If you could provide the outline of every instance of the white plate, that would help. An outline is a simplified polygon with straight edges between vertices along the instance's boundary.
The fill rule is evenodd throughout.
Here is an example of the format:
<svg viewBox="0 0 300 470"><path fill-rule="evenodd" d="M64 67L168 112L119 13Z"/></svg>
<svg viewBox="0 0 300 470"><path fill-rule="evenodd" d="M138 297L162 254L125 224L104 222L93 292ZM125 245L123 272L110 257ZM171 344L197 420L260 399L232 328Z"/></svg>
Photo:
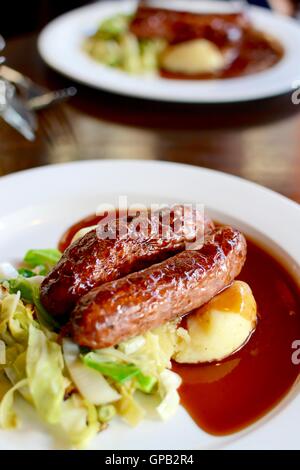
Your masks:
<svg viewBox="0 0 300 470"><path fill-rule="evenodd" d="M177 202L187 202L204 203L212 216L224 222L232 223L277 251L278 255L283 257L299 280L300 250L299 238L300 228L300 207L295 203L266 189L238 178L213 171L190 166L158 162L116 161L90 162L50 166L18 173L0 179L0 200L5 202L0 205L0 260L15 260L22 257L27 249L35 247L54 247L65 229L80 218L95 211L99 203L117 203L118 195L127 195L130 203ZM242 432L226 437L212 437L198 428L182 407L168 423L145 421L136 430L116 421L92 442L92 448L105 449L152 449L273 448L299 448L298 420L294 417L300 415L299 383L283 401L264 418ZM23 427L17 431L0 431L0 449L49 449L63 446L62 442L53 438L35 417L34 412L22 401L20 408L25 416Z"/></svg>
<svg viewBox="0 0 300 470"><path fill-rule="evenodd" d="M285 54L282 60L272 68L259 73L239 78L220 80L170 80L157 77L143 77L131 76L125 73L97 63L81 50L81 46L84 38L95 30L101 21L110 16L122 12L126 13L134 11L136 2L132 0L115 2L110 1L92 4L68 13L52 21L42 32L39 38L38 45L40 53L48 65L72 79L93 87L129 96L166 101L199 103L208 102L229 102L250 100L278 95L293 90L300 78L300 63L299 59L300 39L300 28L295 21L271 12L263 8L249 7L249 13L254 25L259 29L278 38L285 48ZM228 2L181 0L168 0L168 7L172 7L188 9L224 11L228 6Z"/></svg>

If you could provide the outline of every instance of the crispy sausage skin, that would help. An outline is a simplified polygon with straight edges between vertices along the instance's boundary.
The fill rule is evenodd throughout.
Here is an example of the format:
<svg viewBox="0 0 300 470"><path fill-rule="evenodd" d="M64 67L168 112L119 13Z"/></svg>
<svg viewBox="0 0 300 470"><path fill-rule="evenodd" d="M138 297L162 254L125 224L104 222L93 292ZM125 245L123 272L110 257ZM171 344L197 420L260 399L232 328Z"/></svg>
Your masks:
<svg viewBox="0 0 300 470"><path fill-rule="evenodd" d="M163 38L172 44L195 39L206 39L211 41L218 46L222 48L230 46L240 41L243 35L243 30L249 26L249 22L245 15L241 13L223 14L206 14L176 11L165 9L140 6L137 11L131 23L130 28L131 32L139 38Z"/></svg>
<svg viewBox="0 0 300 470"><path fill-rule="evenodd" d="M183 250L186 242L194 238L201 238L201 234L207 233L213 229L213 222L209 219L204 218L202 213L191 208L178 205L166 210L170 213L171 232L166 236L162 236L165 222L163 218L157 219L151 217L147 218L148 231L137 234L135 230L136 224L136 219L132 220L128 225L127 235L113 239L104 239L99 236L99 232L95 229L76 241L66 250L58 263L41 284L41 302L50 314L56 317L66 315L73 309L79 298L95 287L107 282L114 280L163 260ZM176 225L179 229L175 230Z"/></svg>
<svg viewBox="0 0 300 470"><path fill-rule="evenodd" d="M230 283L240 272L246 258L246 240L240 232L230 227L224 227L215 230L207 239L201 249L196 251L187 250L147 269L129 275L121 279L107 283L91 291L80 299L71 316L70 333L75 342L82 346L98 349L115 345L126 339L141 334L162 324L185 314L207 302Z"/></svg>

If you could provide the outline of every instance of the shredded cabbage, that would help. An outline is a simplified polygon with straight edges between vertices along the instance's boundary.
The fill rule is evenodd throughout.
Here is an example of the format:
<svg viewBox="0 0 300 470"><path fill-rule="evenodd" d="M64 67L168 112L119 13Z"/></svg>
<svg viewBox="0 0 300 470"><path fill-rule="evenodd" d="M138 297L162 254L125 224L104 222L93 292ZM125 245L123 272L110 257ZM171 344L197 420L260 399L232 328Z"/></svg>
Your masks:
<svg viewBox="0 0 300 470"><path fill-rule="evenodd" d="M9 263L5 262L6 263L0 263L0 280L6 280L15 278L18 274L17 270Z"/></svg>
<svg viewBox="0 0 300 470"><path fill-rule="evenodd" d="M0 373L0 403L1 401L7 392L7 391L11 389L12 385L5 373L4 370L1 370Z"/></svg>
<svg viewBox="0 0 300 470"><path fill-rule="evenodd" d="M60 255L51 250L31 250L26 256L28 267L24 267L14 273L15 277L9 277L0 284L0 426L6 429L17 427L20 423L14 407L14 396L17 392L35 409L42 420L52 427L53 431L61 429L72 447L83 447L117 415L133 427L146 417L149 410L139 397L147 397L153 409L162 419L166 419L174 413L179 403L177 389L180 383L179 377L169 370L177 339L177 324L171 323L145 334L121 343L115 347L92 351L82 349L67 338L60 345L57 331L59 326L42 307L39 298L40 285L44 277L36 275L36 265L48 257L54 261Z"/></svg>
<svg viewBox="0 0 300 470"><path fill-rule="evenodd" d="M128 26L129 22L132 17L131 15L117 14L105 20L102 23L95 34L98 38L113 39L117 38L121 35L128 30Z"/></svg>
<svg viewBox="0 0 300 470"><path fill-rule="evenodd" d="M16 293L20 292L21 296L24 301L34 305L36 308L36 313L41 324L45 326L50 328L54 328L58 329L60 325L48 313L41 304L40 299L40 285L44 277L42 276L37 276L29 278L25 278L21 276L16 278L8 281L9 289L10 293Z"/></svg>
<svg viewBox="0 0 300 470"><path fill-rule="evenodd" d="M45 335L41 330L30 324L26 364L26 370L30 392L36 409L43 419L47 422L53 424L59 422L61 415L61 405L64 397L65 385L63 374L64 363L61 348L58 344L48 340Z"/></svg>
<svg viewBox="0 0 300 470"><path fill-rule="evenodd" d="M128 340L128 341L120 343L118 347L118 350L123 352L125 356L126 355L134 354L136 352L145 344L145 338L142 336L138 336L136 337Z"/></svg>
<svg viewBox="0 0 300 470"><path fill-rule="evenodd" d="M105 423L111 420L116 414L116 409L114 405L105 405L98 408L98 415L100 422L104 422Z"/></svg>
<svg viewBox="0 0 300 470"><path fill-rule="evenodd" d="M34 319L34 307L30 304L24 304L20 298L20 294L11 294L3 287L2 297L0 301L0 321L1 325L0 338L0 344L4 344L6 349L6 361L3 367L7 380L1 375L0 414L0 426L5 429L17 427L20 423L14 409L14 395L17 391L35 408L43 420L49 424L55 424L62 428L70 443L78 447L85 445L99 430L101 425L98 416L98 411L94 406L77 393L71 393L70 397L65 400L65 394L75 390L65 373L65 365L61 347L57 341L57 336L53 332L47 331ZM114 391L118 399L118 392Z"/></svg>
<svg viewBox="0 0 300 470"><path fill-rule="evenodd" d="M0 340L0 365L2 365L6 363L6 346L4 341L2 340Z"/></svg>
<svg viewBox="0 0 300 470"><path fill-rule="evenodd" d="M103 405L108 403L112 403L118 400L120 397L119 393L105 380L101 373L92 370L82 363L79 354L79 347L69 340L65 339L63 343L64 358L71 377L74 383L84 398L94 405Z"/></svg>
<svg viewBox="0 0 300 470"><path fill-rule="evenodd" d="M41 267L40 271L43 271L43 274L47 274L54 266L58 262L61 257L61 252L56 249L34 249L27 251L24 257L24 263L28 265L31 268L36 268Z"/></svg>
<svg viewBox="0 0 300 470"><path fill-rule="evenodd" d="M169 419L177 410L179 403L180 399L177 390L181 384L181 380L179 376L175 373L167 369L160 373L159 388L159 392L161 396L162 400L157 409L158 415L164 420Z"/></svg>
<svg viewBox="0 0 300 470"><path fill-rule="evenodd" d="M62 404L62 415L61 426L62 428L68 436L71 443L73 445L80 448L84 447L97 433L100 429L100 425L96 408L78 394L74 393L66 400Z"/></svg>
<svg viewBox="0 0 300 470"><path fill-rule="evenodd" d="M160 55L167 46L167 42L163 38L140 39L130 32L129 27L131 16L121 15L115 15L102 23L94 35L85 39L83 45L83 49L95 60L108 66L118 68L125 71L130 74L138 74L157 73L159 69L159 65Z"/></svg>
<svg viewBox="0 0 300 470"><path fill-rule="evenodd" d="M0 426L4 429L10 429L18 427L20 423L18 417L15 412L13 407L14 401L14 393L27 384L27 380L23 379L12 387L7 392L2 399L0 406Z"/></svg>
<svg viewBox="0 0 300 470"><path fill-rule="evenodd" d="M151 376L158 378L160 373L167 368L171 368L171 358L175 351L176 339L176 323L169 323L149 332L148 332L143 336L144 340L143 344L133 353L127 355L130 361L138 366L144 375ZM127 347L122 344L121 348Z"/></svg>
<svg viewBox="0 0 300 470"><path fill-rule="evenodd" d="M134 387L132 386L121 385L119 389L120 390L121 398L116 404L116 408L118 413L128 424L132 426L136 426L145 418L146 412L144 408L137 401L134 396Z"/></svg>
<svg viewBox="0 0 300 470"><path fill-rule="evenodd" d="M17 309L20 298L20 293L18 293L14 295L8 295L4 297L1 303L0 320L0 333L1 333L6 330L8 322L12 317Z"/></svg>

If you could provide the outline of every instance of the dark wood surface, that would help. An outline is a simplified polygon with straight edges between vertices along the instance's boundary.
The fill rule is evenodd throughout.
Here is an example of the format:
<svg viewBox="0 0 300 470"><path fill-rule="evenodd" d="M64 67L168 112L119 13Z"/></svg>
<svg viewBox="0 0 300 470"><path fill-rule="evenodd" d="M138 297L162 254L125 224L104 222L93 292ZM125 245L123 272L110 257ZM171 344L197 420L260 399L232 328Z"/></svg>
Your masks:
<svg viewBox="0 0 300 470"><path fill-rule="evenodd" d="M300 105L293 105L290 95L249 103L225 105L178 105L132 99L94 90L78 85L78 95L67 103L39 113L39 131L35 142L28 142L0 120L0 175L46 164L84 159L154 159L186 163L228 172L262 184L300 202ZM7 64L25 73L38 83L53 89L72 83L71 81L50 70L38 56L35 35L10 40L6 50Z"/></svg>

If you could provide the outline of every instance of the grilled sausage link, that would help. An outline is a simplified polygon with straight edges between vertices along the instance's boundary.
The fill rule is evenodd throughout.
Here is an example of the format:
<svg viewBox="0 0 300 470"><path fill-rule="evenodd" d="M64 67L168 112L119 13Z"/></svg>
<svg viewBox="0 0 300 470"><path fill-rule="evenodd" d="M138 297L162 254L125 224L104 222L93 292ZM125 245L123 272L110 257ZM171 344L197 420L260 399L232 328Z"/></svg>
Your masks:
<svg viewBox="0 0 300 470"><path fill-rule="evenodd" d="M126 339L143 333L168 321L184 315L208 301L224 288L229 285L240 272L246 258L246 240L240 232L230 227L224 227L215 230L207 239L203 247L196 251L184 251L162 262L142 271L131 274L123 278L103 285L94 289L81 298L71 316L70 333L76 343L82 346L98 349L115 345Z"/></svg>
<svg viewBox="0 0 300 470"><path fill-rule="evenodd" d="M207 39L222 48L230 46L239 42L243 35L244 30L249 26L249 22L246 16L242 13L220 14L211 14L177 11L165 9L140 6L137 11L130 25L130 31L139 38L164 38L170 43L178 43L195 39Z"/></svg>
<svg viewBox="0 0 300 470"><path fill-rule="evenodd" d="M140 270L165 259L184 249L186 242L194 239L199 240L203 234L213 230L213 222L203 217L202 211L197 211L189 206L185 207L178 205L171 209L163 209L145 220L147 226L146 230L136 233L137 217L128 224L127 234L121 237L117 235L114 239L104 238L99 235L98 229L93 230L75 242L66 250L58 263L41 284L41 302L48 312L54 316L62 316L68 314L74 307L79 298L95 287L107 282L120 278L132 272ZM171 216L168 221L164 218L166 214ZM109 230L113 230L116 226L110 225ZM170 229L169 233L165 232Z"/></svg>

